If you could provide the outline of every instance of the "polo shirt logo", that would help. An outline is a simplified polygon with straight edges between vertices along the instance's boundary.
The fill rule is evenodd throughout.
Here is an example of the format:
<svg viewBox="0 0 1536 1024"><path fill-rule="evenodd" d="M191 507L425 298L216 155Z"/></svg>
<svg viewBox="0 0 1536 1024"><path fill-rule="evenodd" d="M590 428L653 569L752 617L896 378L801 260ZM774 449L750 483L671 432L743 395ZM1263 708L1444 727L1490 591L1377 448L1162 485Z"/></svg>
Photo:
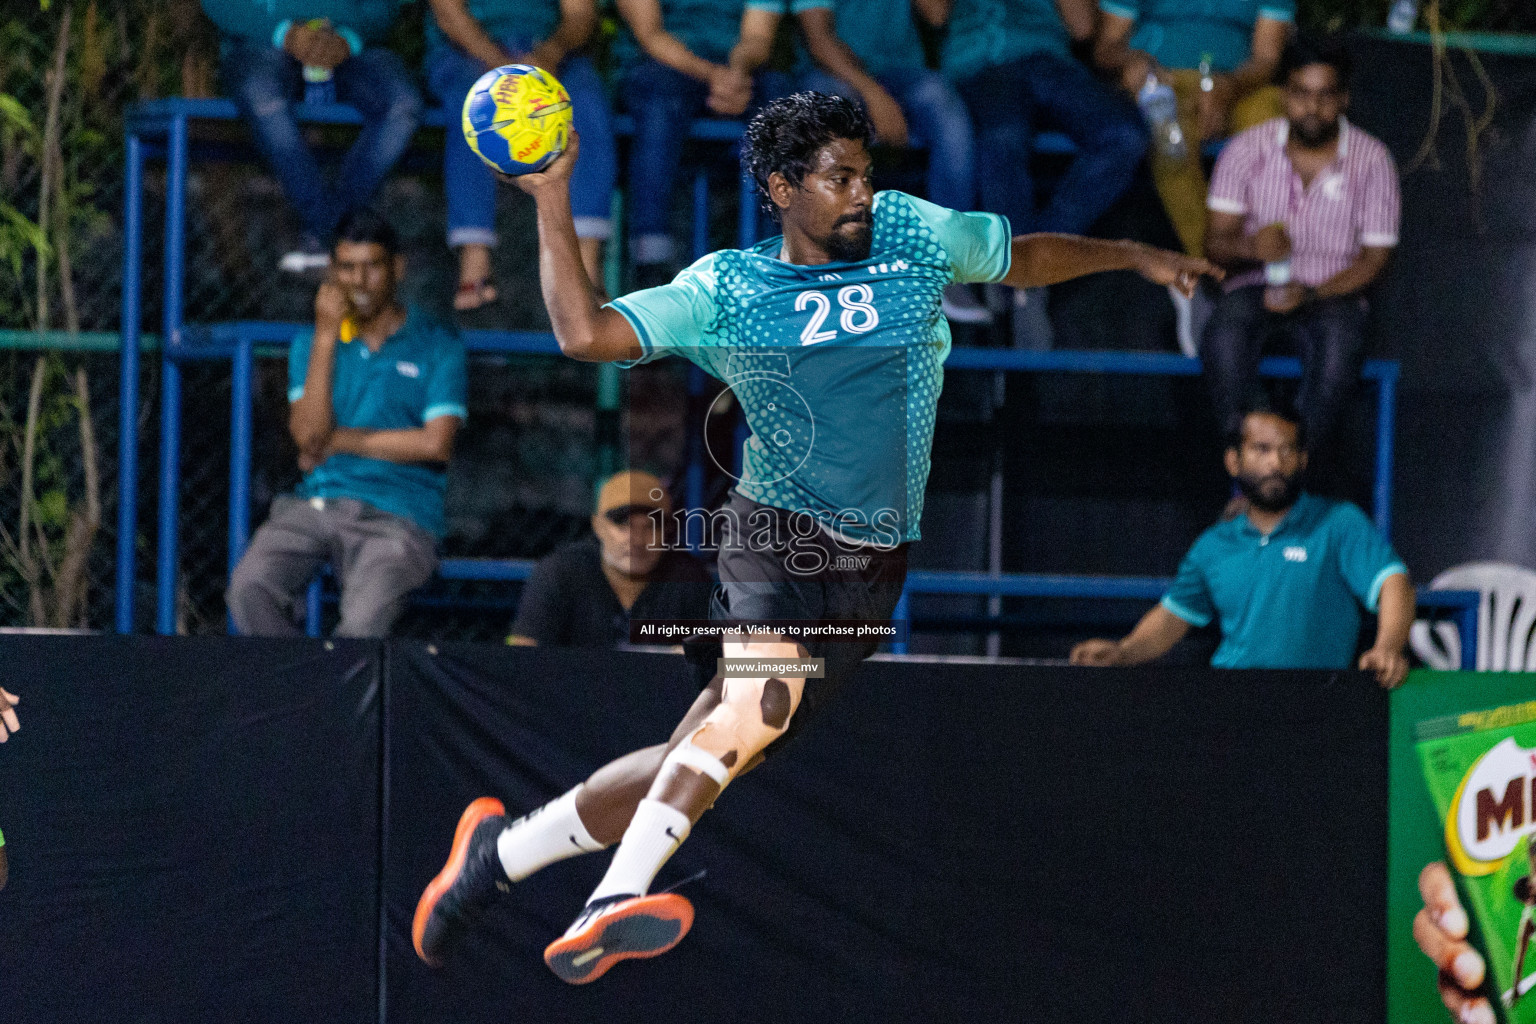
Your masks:
<svg viewBox="0 0 1536 1024"><path fill-rule="evenodd" d="M1286 561L1299 563L1307 561L1307 552L1304 546L1288 546L1283 551L1283 556Z"/></svg>
<svg viewBox="0 0 1536 1024"><path fill-rule="evenodd" d="M396 362L396 367L399 374L405 377L414 379L420 377L420 367L415 363L401 360Z"/></svg>
<svg viewBox="0 0 1536 1024"><path fill-rule="evenodd" d="M1340 174L1332 174L1322 182L1322 195L1330 200L1336 201L1343 198L1344 186L1344 176Z"/></svg>

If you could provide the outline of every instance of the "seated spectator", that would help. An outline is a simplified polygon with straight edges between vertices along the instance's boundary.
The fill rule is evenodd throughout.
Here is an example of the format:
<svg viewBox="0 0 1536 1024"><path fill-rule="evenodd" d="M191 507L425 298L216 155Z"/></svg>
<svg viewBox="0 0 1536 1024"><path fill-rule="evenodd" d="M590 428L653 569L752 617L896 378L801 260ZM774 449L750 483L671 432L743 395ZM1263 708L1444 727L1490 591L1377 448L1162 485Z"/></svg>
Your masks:
<svg viewBox="0 0 1536 1024"><path fill-rule="evenodd" d="M671 504L661 480L645 472L625 471L612 476L600 487L590 535L562 546L538 562L523 592L507 644L608 648L631 644L630 621L707 619L712 582L706 566L687 552L668 549L655 531L670 520Z"/></svg>
<svg viewBox="0 0 1536 1024"><path fill-rule="evenodd" d="M295 494L279 496L231 576L225 599L236 628L244 635L297 636L293 607L322 564L329 563L340 587L339 637L385 637L404 608L407 594L430 579L437 566L436 541L444 531L445 470L458 429L465 418L466 362L459 339L417 309L400 306L395 293L405 268L392 228L371 210L348 213L339 225L330 276L316 294L314 331L294 340L289 356L290 431L299 448L304 478Z"/></svg>
<svg viewBox="0 0 1536 1024"><path fill-rule="evenodd" d="M1225 454L1226 468L1248 501L1247 511L1207 529L1188 552L1169 591L1123 640L1094 639L1075 646L1070 655L1074 665L1135 666L1165 655L1189 630L1217 620L1223 635L1211 665L1220 668L1306 668L1370 670L1384 687L1397 686L1408 672L1404 650L1415 611L1415 596L1405 565L1357 505L1309 495L1300 488L1307 461L1304 430L1296 416L1276 411L1248 412ZM1378 615L1375 643L1357 661L1354 657L1360 629L1360 606Z"/></svg>
<svg viewBox="0 0 1536 1024"><path fill-rule="evenodd" d="M1116 78L1126 94L1137 98L1152 76L1173 89L1183 150L1172 154L1155 142L1151 166L1156 188L1186 253L1204 256L1207 184L1201 157L1201 144L1239 132L1284 114L1281 92L1272 82L1295 18L1295 0L1227 0L1193 5L1186 0L1100 0L1102 17L1094 51L1097 64ZM1168 289L1176 309L1180 346L1187 355L1195 355L1197 346L1190 301L1175 289Z"/></svg>
<svg viewBox="0 0 1536 1024"><path fill-rule="evenodd" d="M629 30L617 40L616 52L621 68L620 98L635 120L635 131L629 158L630 250L640 288L669 283L677 268L670 223L674 185L691 122L706 110L721 116L736 117L786 90L781 75L760 70L768 59L782 8L782 0L618 0L618 10Z"/></svg>
<svg viewBox="0 0 1536 1024"><path fill-rule="evenodd" d="M611 116L603 83L590 58L579 51L592 34L598 19L596 0L431 0L426 67L429 88L447 110L458 112L475 81L488 70L509 63L531 64L554 72L571 97L573 126L580 138L580 155L572 177L572 205L583 262L594 284L602 290L602 245L611 234L610 203L616 176L616 160ZM460 131L447 131L444 172L448 211L448 245L459 252L459 281L453 306L463 312L481 307L498 297L491 275L490 252L495 243L495 182L489 168L472 152Z"/></svg>
<svg viewBox="0 0 1536 1024"><path fill-rule="evenodd" d="M1217 162L1208 201L1211 213L1206 242L1207 257L1231 272L1202 338L1201 355L1222 431L1233 432L1256 385L1258 364L1266 342L1274 335L1291 344L1304 366L1298 402L1314 452L1325 445L1357 380L1364 353L1368 287L1380 276L1397 241L1400 204L1397 171L1384 144L1347 122L1349 55L1339 42L1317 43L1302 39L1287 48L1282 64L1286 115L1243 132L1228 143Z"/></svg>
<svg viewBox="0 0 1536 1024"><path fill-rule="evenodd" d="M301 218L303 229L299 247L282 257L281 269L298 273L323 269L329 258L326 246L344 212L365 206L408 145L421 120L422 104L412 73L394 53L371 44L381 39L396 15L395 0L202 0L202 7L221 32L220 68L225 87L254 131L257 146ZM289 106L306 95L306 84L319 88L326 98L352 106L363 116L363 129L343 160L334 187L326 183Z"/></svg>
<svg viewBox="0 0 1536 1024"><path fill-rule="evenodd" d="M859 100L870 116L880 142L897 147L908 145L909 124L929 149L925 197L939 205L963 211L975 209L974 147L969 114L952 85L938 72L929 69L909 0L795 0L793 5L808 53L815 66L801 71L798 87ZM966 285L951 284L943 290L943 311L953 321L968 323L989 323L991 316Z"/></svg>
<svg viewBox="0 0 1536 1024"><path fill-rule="evenodd" d="M913 0L919 13L934 26L948 25L940 65L970 110L976 141L981 209L1008 217L1014 235L1036 232L1085 234L1127 188L1146 150L1148 135L1133 104L1103 84L1070 52L1075 40L1086 41L1093 33L1097 10L1087 0ZM1047 119L1069 135L1078 150L1043 209L1038 209L1030 165L1034 134ZM1025 348L1050 348L1052 335L1043 287L1014 292L1014 345Z"/></svg>

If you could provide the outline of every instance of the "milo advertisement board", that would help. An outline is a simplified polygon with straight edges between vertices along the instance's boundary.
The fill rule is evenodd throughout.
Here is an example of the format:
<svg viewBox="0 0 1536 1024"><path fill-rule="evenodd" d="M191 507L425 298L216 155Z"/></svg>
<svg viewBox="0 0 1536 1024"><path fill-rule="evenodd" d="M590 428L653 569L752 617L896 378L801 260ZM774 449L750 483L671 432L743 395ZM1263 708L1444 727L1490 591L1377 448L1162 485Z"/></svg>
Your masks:
<svg viewBox="0 0 1536 1024"><path fill-rule="evenodd" d="M1536 1023L1536 998L1526 998L1536 984L1536 957L1531 956L1531 939L1536 930L1536 895L1532 880L1531 805L1532 785L1536 780L1536 703L1532 702L1430 719L1416 725L1416 744L1427 786L1443 824L1448 861L1465 905L1476 923L1492 980L1496 1006L1512 1024Z"/></svg>
<svg viewBox="0 0 1536 1024"><path fill-rule="evenodd" d="M1437 993L1435 970L1414 944L1411 921L1423 903L1417 888L1417 876L1428 862L1446 863L1470 922L1469 939L1482 954L1488 969L1482 990L1502 1024L1536 1024L1536 801L1536 675L1416 672L1393 698L1388 993L1389 1021L1435 1022L1451 1020Z"/></svg>

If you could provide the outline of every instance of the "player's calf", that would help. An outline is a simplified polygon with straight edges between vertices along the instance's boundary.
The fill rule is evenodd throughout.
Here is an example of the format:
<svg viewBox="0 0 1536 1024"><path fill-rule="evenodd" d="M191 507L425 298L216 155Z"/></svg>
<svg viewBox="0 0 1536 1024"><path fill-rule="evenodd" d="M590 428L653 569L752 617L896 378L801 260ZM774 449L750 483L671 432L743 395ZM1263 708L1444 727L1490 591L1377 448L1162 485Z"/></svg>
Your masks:
<svg viewBox="0 0 1536 1024"><path fill-rule="evenodd" d="M761 679L726 679L721 701L696 728L667 754L648 796L639 803L606 875L569 931L546 949L545 961L562 979L575 984L591 981L621 959L659 955L679 942L692 920L691 904L676 894L646 895L658 872L691 832L692 826L734 776L751 766L763 751L785 733L803 690L803 680Z"/></svg>

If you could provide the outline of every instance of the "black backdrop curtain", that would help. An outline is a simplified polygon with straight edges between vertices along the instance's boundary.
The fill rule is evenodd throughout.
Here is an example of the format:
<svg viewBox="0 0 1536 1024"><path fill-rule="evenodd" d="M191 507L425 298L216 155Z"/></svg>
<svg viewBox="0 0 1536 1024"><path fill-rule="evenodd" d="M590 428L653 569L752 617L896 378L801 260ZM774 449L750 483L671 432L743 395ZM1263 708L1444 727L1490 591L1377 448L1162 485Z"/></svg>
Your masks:
<svg viewBox="0 0 1536 1024"><path fill-rule="evenodd" d="M692 697L674 656L452 646L136 638L0 641L0 684L23 695L23 730L0 751L0 821L11 850L12 885L0 895L0 1022L295 1020L363 1023L782 1019L800 1021L1381 1021L1383 1010L1386 698L1358 674L1153 672L873 663L796 743L730 789L662 874L661 886L708 869L684 890L699 910L694 932L671 954L573 990L542 967L542 947L566 927L606 864L603 854L567 861L516 887L463 958L438 974L411 955L408 923L418 894L442 863L457 815L471 798L494 793L516 814L555 796L610 756L665 737Z"/></svg>

